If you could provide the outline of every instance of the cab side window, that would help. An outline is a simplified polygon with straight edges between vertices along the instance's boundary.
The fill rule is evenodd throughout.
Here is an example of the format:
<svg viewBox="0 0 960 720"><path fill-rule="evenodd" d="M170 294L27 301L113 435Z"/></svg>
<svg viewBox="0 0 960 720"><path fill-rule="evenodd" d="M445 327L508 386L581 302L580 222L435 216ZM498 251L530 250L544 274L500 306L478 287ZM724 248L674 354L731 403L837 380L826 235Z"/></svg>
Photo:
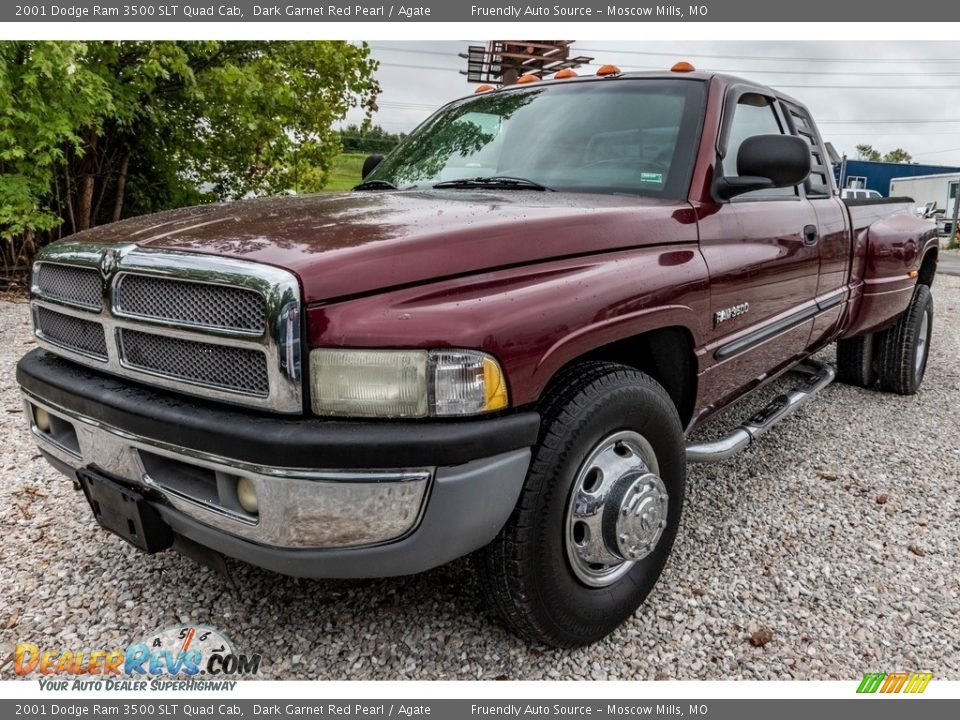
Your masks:
<svg viewBox="0 0 960 720"><path fill-rule="evenodd" d="M776 113L772 99L751 92L740 97L728 130L726 149L723 155L721 168L724 177L738 177L737 157L741 144L748 138L756 135L777 134L785 134ZM753 191L739 196L735 200L776 197L797 197L797 190L793 187L787 187Z"/></svg>

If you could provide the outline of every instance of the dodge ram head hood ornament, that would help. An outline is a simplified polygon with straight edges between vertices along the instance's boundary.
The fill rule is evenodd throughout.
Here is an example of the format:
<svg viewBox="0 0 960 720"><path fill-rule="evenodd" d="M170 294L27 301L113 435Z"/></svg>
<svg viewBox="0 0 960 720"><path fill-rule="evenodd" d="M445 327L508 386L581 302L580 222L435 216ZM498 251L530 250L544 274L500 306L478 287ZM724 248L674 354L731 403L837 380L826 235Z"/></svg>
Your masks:
<svg viewBox="0 0 960 720"><path fill-rule="evenodd" d="M99 268L102 276L106 279L113 273L117 265L118 253L116 249L108 248L102 252L99 264Z"/></svg>

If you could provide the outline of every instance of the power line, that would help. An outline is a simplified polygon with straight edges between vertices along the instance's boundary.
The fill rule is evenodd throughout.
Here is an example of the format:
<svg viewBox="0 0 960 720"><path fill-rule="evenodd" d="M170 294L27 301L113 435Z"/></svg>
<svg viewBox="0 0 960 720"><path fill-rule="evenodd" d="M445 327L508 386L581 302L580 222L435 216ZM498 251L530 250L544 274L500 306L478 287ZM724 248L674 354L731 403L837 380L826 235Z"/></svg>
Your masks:
<svg viewBox="0 0 960 720"><path fill-rule="evenodd" d="M459 57L457 52L450 52L423 50L411 48L401 48L377 45L370 45L371 49L376 50L395 52L408 53L420 55L429 55L449 57Z"/></svg>
<svg viewBox="0 0 960 720"><path fill-rule="evenodd" d="M735 59L791 62L860 63L874 64L879 63L929 64L950 63L960 63L960 58L871 58L783 57L690 53L690 57L697 57L717 59ZM636 55L658 56L675 58L684 53L670 52L620 50L576 47L579 52L591 52ZM385 51L448 57L458 57L458 53L432 50L423 50L415 48L405 48L370 44L371 49L379 49ZM855 71L814 71L818 74L859 74ZM896 74L900 73L874 73L879 75ZM780 72L778 71L763 71L767 72Z"/></svg>
<svg viewBox="0 0 960 720"><path fill-rule="evenodd" d="M960 147L956 148L942 150L932 151L926 151L918 153L912 153L913 156L917 156L935 154L943 154L953 152L960 152Z"/></svg>
<svg viewBox="0 0 960 720"><path fill-rule="evenodd" d="M825 89L881 91L900 90L929 91L960 91L960 86L940 86L888 85L878 86L862 85L828 85L806 84L778 84L776 87L786 89ZM458 72L458 68L387 62L381 62L380 66L452 72ZM627 70L633 69L627 66Z"/></svg>
<svg viewBox="0 0 960 720"><path fill-rule="evenodd" d="M399 63L387 62L380 61L380 66L416 69L433 70L439 70L457 73L459 69L455 67L447 67L423 65Z"/></svg>
<svg viewBox="0 0 960 720"><path fill-rule="evenodd" d="M817 124L901 124L905 125L916 124L960 123L960 119L920 119L888 120L862 120L838 119L836 120L817 120Z"/></svg>
<svg viewBox="0 0 960 720"><path fill-rule="evenodd" d="M410 103L399 101L378 101L378 106L385 107L389 107L405 109L417 109L432 110L437 109L437 105L421 103Z"/></svg>
<svg viewBox="0 0 960 720"><path fill-rule="evenodd" d="M699 53L691 52L688 56L704 58L796 62L852 63L867 63L871 64L884 63L908 63L921 64L960 63L960 58L923 58L919 59L909 58L848 58L836 57L832 58L822 57L784 57L745 55L734 55ZM602 49L575 46L578 52L587 52L657 56L675 58L685 53L677 52L642 51Z"/></svg>
<svg viewBox="0 0 960 720"><path fill-rule="evenodd" d="M942 91L960 90L960 86L929 86L895 85L872 86L866 85L825 85L803 84L785 84L777 83L776 88L795 89L831 89L880 91L895 90Z"/></svg>
<svg viewBox="0 0 960 720"><path fill-rule="evenodd" d="M830 71L793 71L738 69L719 69L711 68L706 71L729 74L745 74L827 76L886 77L931 77L930 73L854 72ZM795 88L809 87L816 89L879 89L946 90L960 89L960 86L918 86L908 85L888 86L830 85L786 85L778 84L778 87ZM454 71L459 72L459 68L449 67L380 61L380 66L440 71ZM659 66L621 66L624 71L632 71L661 70ZM960 77L960 72L937 73L935 77Z"/></svg>
<svg viewBox="0 0 960 720"><path fill-rule="evenodd" d="M960 130L955 131L941 132L907 132L903 131L883 132L865 132L829 133L829 137L860 136L877 136L881 137L902 136L915 136L919 137L936 136L956 136L960 135Z"/></svg>

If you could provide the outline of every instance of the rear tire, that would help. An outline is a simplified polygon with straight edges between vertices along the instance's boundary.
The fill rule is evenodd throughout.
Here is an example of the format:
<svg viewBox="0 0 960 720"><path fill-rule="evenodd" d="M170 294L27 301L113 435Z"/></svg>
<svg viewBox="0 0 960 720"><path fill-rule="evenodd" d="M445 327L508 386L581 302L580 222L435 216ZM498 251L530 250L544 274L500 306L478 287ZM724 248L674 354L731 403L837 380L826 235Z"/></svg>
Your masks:
<svg viewBox="0 0 960 720"><path fill-rule="evenodd" d="M933 300L931 291L926 285L918 284L915 289L910 305L896 323L884 333L879 348L878 365L881 389L903 395L912 395L918 391L923 379L927 362L933 323Z"/></svg>
<svg viewBox="0 0 960 720"><path fill-rule="evenodd" d="M877 373L875 367L875 348L878 336L872 333L847 339L842 339L837 342L837 379L845 384L865 388L870 388L874 386L877 380Z"/></svg>
<svg viewBox="0 0 960 720"><path fill-rule="evenodd" d="M685 443L678 412L666 391L648 375L625 366L601 361L576 365L559 378L541 406L542 426L526 481L513 514L496 539L478 555L483 591L511 630L531 640L556 647L576 647L601 639L632 615L654 587L669 555L680 522L686 474ZM594 560L594 551L603 555L602 562Z"/></svg>

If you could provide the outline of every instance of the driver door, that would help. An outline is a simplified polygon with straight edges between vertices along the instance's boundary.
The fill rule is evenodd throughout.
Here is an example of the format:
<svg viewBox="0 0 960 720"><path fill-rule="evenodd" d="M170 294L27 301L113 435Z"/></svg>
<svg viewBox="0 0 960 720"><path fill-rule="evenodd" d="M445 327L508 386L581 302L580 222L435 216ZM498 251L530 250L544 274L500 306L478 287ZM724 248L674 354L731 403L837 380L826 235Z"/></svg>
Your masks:
<svg viewBox="0 0 960 720"><path fill-rule="evenodd" d="M816 310L815 300L819 274L819 240L816 214L802 186L753 191L706 208L700 217L701 249L710 274L711 316L707 347L717 391L722 403L743 391L746 378L757 382L797 360L807 349ZM736 159L740 145L748 136L771 134L789 134L777 99L748 90L729 103L719 145L719 169L725 177L737 176Z"/></svg>

